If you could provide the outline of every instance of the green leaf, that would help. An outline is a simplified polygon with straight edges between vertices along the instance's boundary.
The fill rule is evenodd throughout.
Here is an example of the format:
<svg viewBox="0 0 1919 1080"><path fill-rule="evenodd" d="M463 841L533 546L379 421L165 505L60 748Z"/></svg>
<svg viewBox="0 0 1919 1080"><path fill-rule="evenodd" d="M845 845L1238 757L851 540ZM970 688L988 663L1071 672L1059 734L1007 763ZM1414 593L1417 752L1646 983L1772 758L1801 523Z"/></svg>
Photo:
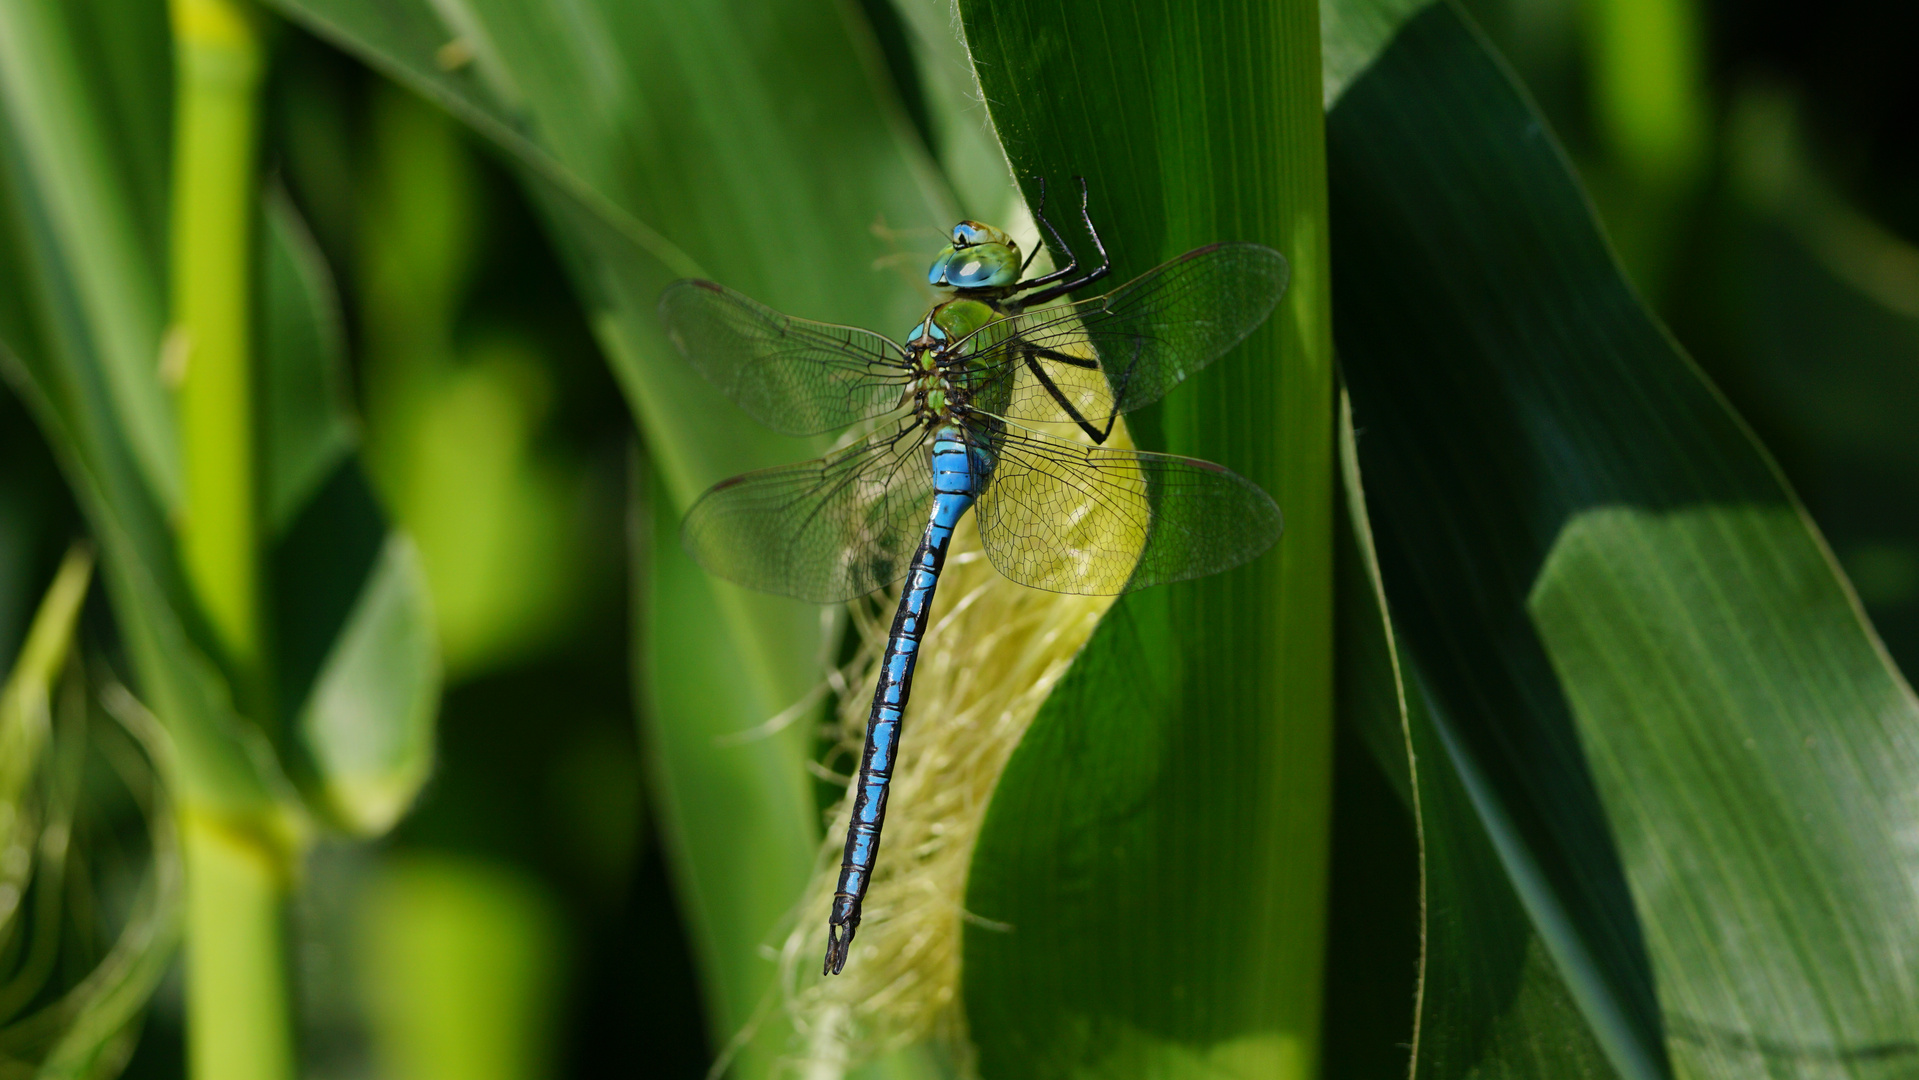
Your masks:
<svg viewBox="0 0 1919 1080"><path fill-rule="evenodd" d="M7 940L7 960L0 983L0 1073L53 1078L92 1076L115 1070L132 1047L132 1024L164 971L176 941L181 892L173 820L155 784L151 766L116 726L91 724L80 665L68 662L93 566L92 554L78 544L69 552L40 606L29 635L0 695L0 840L11 853L0 886L0 938ZM111 852L83 851L70 841L104 825L97 787L82 792L83 771L90 753L101 753L140 803L150 829L151 852L113 942L90 968L70 962L99 952L91 938L113 924L74 917L72 896L84 896L121 868ZM64 689L53 700L64 670Z"/></svg>
<svg viewBox="0 0 1919 1080"><path fill-rule="evenodd" d="M1055 220L1085 255L1070 177L1088 177L1092 214L1112 255L1117 283L1200 244L1233 239L1267 243L1291 260L1294 286L1263 330L1128 425L1140 444L1215 460L1264 485L1286 513L1287 533L1276 550L1238 571L1121 598L1047 702L1000 779L971 863L963 983L968 1021L984 1076L1313 1074L1316 1069L1331 737L1332 411L1316 6L1294 2L1192 8L1154 3L1119 7L1032 1L960 4L968 41L999 136L1032 202L1035 173L1049 179Z"/></svg>
<svg viewBox="0 0 1919 1080"><path fill-rule="evenodd" d="M1437 4L1414 16L1345 92L1327 119L1338 337L1393 626L1435 725L1549 958L1616 1072L1625 1076L1886 1075L1910 1067L1919 998L1891 959L1912 950L1919 905L1910 892L1915 755L1905 737L1919 716L1810 524L1755 441L1626 286L1560 153L1535 113L1453 7Z"/></svg>
<svg viewBox="0 0 1919 1080"><path fill-rule="evenodd" d="M962 214L1017 231L1021 240L1031 234L1030 215L1008 169L1008 163L994 133L962 31L955 19L952 0L890 0L901 18L929 115L932 151L955 190Z"/></svg>
<svg viewBox="0 0 1919 1080"><path fill-rule="evenodd" d="M284 190L270 185L266 192L260 282L264 510L275 538L276 651L286 720L297 735L296 772L310 767L314 801L323 816L362 836L384 833L405 813L430 771L441 676L439 647L422 569L411 541L398 529L388 529L354 458L359 432L347 397L343 326L329 268Z"/></svg>
<svg viewBox="0 0 1919 1080"><path fill-rule="evenodd" d="M33 818L24 805L29 780L38 768L50 730L53 688L70 651L81 608L92 578L93 558L89 551L77 547L68 553L37 610L25 640L0 687L0 845L17 852L31 847ZM15 858L0 868L0 927L15 917L29 866Z"/></svg>
<svg viewBox="0 0 1919 1080"><path fill-rule="evenodd" d="M1423 946L1413 987L1390 975L1371 984L1372 996L1353 1005L1354 1012L1378 1013L1386 1002L1406 1001L1413 1006L1391 1023L1358 1021L1370 1043L1328 1043L1328 1069L1339 1070L1347 1057L1378 1053L1381 1047L1411 1048L1414 1077L1602 1078L1614 1075L1520 898L1523 860L1510 841L1516 830L1485 791L1485 781L1470 758L1458 753L1430 710L1430 688L1399 651L1386 603L1354 449L1349 409L1341 409L1340 452L1344 512L1339 573L1340 717L1359 737L1416 823L1420 869L1417 939ZM1329 959L1330 978L1341 979L1343 941L1335 934ZM1369 941L1387 932L1379 925L1355 927L1355 935ZM1402 1048L1392 1065L1404 1070L1408 1057Z"/></svg>
<svg viewBox="0 0 1919 1080"><path fill-rule="evenodd" d="M332 810L352 830L367 836L385 832L405 813L430 771L440 684L437 651L424 575L412 545L398 535L391 536L312 688L299 720L301 734L318 768Z"/></svg>
<svg viewBox="0 0 1919 1080"><path fill-rule="evenodd" d="M594 2L562 6L487 1L457 6L414 0L278 0L282 10L453 113L511 153L544 210L644 434L648 456L661 478L654 509L670 525L703 487L735 472L811 456L819 446L770 434L703 382L665 340L654 315L659 293L674 278L705 274L791 313L903 333L931 299L919 269L933 252L930 230L951 222L950 196L883 94L871 42L833 6L800 1L742 6ZM713 753L712 740L757 727L798 701L822 677L822 621L819 610L702 579L680 588L653 582L641 698L651 743L662 749L676 866L704 971L715 1038L723 1044L756 1017L776 970L759 951L779 928L770 916L797 903L810 873L818 831L804 738L765 740ZM715 634L692 658L667 664L660 653L684 634ZM930 241L903 273L896 230L923 228ZM776 1015L760 1028L764 1046L781 1049ZM766 1056L741 1062L744 1075L772 1067Z"/></svg>
<svg viewBox="0 0 1919 1080"><path fill-rule="evenodd" d="M164 158L166 124L153 103L167 101L165 63L150 63L153 53L164 55L166 32L158 5L131 5L108 0L85 4L48 3L43 0L8 0L0 5L0 93L6 104L10 166L33 194L35 225L59 251L71 318L85 324L107 410L125 434L133 464L164 507L177 497L178 475L172 408L157 371L165 306L160 256L163 230L155 157ZM71 323L56 331L64 335L80 331ZM126 54L143 52L147 63Z"/></svg>
<svg viewBox="0 0 1919 1080"><path fill-rule="evenodd" d="M263 507L269 536L281 534L329 475L353 452L357 440L346 385L344 333L331 275L313 239L282 188L269 186L265 199L261 284L262 452Z"/></svg>

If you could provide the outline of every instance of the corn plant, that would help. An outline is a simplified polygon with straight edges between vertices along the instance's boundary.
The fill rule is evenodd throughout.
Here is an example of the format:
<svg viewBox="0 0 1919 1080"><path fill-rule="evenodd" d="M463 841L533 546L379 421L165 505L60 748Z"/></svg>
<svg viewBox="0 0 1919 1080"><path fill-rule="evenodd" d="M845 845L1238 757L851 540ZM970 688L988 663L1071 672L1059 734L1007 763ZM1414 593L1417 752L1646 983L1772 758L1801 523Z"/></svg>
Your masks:
<svg viewBox="0 0 1919 1080"><path fill-rule="evenodd" d="M1230 0L1210 5L1012 0L523 3L512 0L174 0L167 14L133 0L0 0L0 197L0 343L97 543L134 704L157 717L184 854L189 1053L196 1078L292 1076L296 1067L282 911L315 836L373 837L399 819L427 774L439 675L427 574L363 485L330 278L292 200L254 164L271 33L312 32L449 114L496 150L538 212L633 415L631 669L649 787L696 965L716 1071L734 1075L1751 1077L1902 1075L1919 1051L1919 987L1910 976L1916 703L1821 535L1765 449L1637 292L1549 124L1472 20L1450 0ZM1036 236L1030 206L1082 176L1120 283L1200 243L1255 240L1286 254L1292 283L1274 317L1231 355L1125 423L1132 444L1222 462L1269 490L1287 517L1278 548L1232 573L1111 599L1038 594L999 577L963 529L920 672L883 860L846 974L815 974L847 811L841 795L886 625L871 602L832 612L747 592L703 574L679 547L679 517L715 481L826 449L761 429L690 368L664 335L655 304L674 279L708 277L791 314L902 334L933 301L922 270L951 222L972 217ZM1629 23L1599 21L1595 58L1609 135L1647 202L1612 216L1636 281L1657 290L1671 272L1656 241L1704 176L1702 119L1684 64L1633 83Z"/></svg>

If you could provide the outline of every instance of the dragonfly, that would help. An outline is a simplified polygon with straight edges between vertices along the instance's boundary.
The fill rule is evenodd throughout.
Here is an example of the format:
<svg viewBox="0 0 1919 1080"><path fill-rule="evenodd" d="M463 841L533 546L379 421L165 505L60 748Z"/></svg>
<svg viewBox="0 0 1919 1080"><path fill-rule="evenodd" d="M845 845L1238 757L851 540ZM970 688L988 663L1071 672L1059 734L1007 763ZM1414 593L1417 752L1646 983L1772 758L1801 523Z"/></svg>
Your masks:
<svg viewBox="0 0 1919 1080"><path fill-rule="evenodd" d="M876 860L915 665L955 527L971 509L986 555L1000 574L1027 587L1064 593L1110 595L1212 574L1243 564L1272 547L1282 531L1281 511L1265 490L1223 466L1202 460L1109 446L1117 417L1158 401L1188 376L1225 354L1267 320L1287 285L1289 265L1280 253L1255 243L1218 243L1192 250L1095 299L1053 303L1107 276L1111 261L1092 220L1082 178L1080 215L1101 262L1087 271L1045 215L1043 183L1034 216L1067 259L1056 272L1027 277L1031 262L1006 231L969 220L960 222L929 271L929 285L951 290L900 343L872 331L787 316L710 280L683 280L666 288L659 307L669 338L696 369L757 421L785 434L808 436L850 429L859 438L820 459L747 473L715 484L687 512L680 535L688 554L706 570L749 588L821 603L848 602L904 580L872 700L828 935L823 974L839 974L846 962Z"/></svg>

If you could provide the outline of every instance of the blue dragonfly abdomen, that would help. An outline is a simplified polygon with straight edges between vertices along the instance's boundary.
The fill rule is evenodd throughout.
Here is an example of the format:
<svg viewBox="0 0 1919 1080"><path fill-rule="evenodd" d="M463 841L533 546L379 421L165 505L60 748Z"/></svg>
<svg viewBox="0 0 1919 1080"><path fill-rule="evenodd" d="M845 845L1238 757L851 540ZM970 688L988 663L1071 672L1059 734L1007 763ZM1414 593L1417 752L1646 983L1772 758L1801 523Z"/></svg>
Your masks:
<svg viewBox="0 0 1919 1080"><path fill-rule="evenodd" d="M933 507L925 533L913 558L881 663L879 681L872 704L840 876L829 921L826 969L831 974L841 970L860 919L860 911L875 862L904 716L920 646L955 527L975 501L991 473L991 455L984 447L974 445L963 429L948 424L935 433L932 449Z"/></svg>

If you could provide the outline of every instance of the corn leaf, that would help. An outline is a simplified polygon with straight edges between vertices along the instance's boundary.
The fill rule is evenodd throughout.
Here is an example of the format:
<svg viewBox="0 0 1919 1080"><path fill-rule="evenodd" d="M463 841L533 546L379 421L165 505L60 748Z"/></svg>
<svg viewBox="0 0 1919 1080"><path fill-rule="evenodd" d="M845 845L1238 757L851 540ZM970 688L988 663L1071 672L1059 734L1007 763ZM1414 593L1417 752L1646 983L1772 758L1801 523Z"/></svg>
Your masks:
<svg viewBox="0 0 1919 1080"><path fill-rule="evenodd" d="M1328 117L1337 333L1388 608L1414 686L1546 954L1613 1070L1621 1076L1892 1075L1910 1067L1918 999L1891 959L1913 947L1912 859L1898 838L1911 832L1915 757L1905 736L1919 715L1807 518L1751 436L1629 290L1549 132L1455 8L1436 4L1408 18L1344 89Z"/></svg>
<svg viewBox="0 0 1919 1080"><path fill-rule="evenodd" d="M1215 460L1264 485L1287 516L1279 548L1235 572L1122 597L1048 700L1000 779L972 860L962 990L983 1076L1312 1074L1316 1068L1330 750L1332 403L1326 284L1317 10L1312 4L1233 4L1206 10L1154 3L1118 7L1037 1L959 5L982 88L1002 143L1033 203L1039 175L1050 181L1051 211L1083 256L1090 254L1070 177L1088 178L1092 215L1113 257L1115 283L1208 241L1253 240L1275 247L1293 264L1293 287L1262 331L1128 425L1139 444Z"/></svg>
<svg viewBox="0 0 1919 1080"><path fill-rule="evenodd" d="M1512 851L1512 823L1502 820L1472 759L1458 753L1434 718L1427 683L1399 650L1388 612L1354 450L1349 408L1341 410L1342 521L1339 578L1340 716L1383 771L1417 838L1418 885L1411 910L1348 890L1367 916L1410 918L1419 949L1418 963L1354 978L1346 969L1382 959L1369 946L1393 931L1378 920L1355 925L1348 939L1335 932L1329 943L1329 979L1335 987L1343 977L1361 984L1344 1016L1335 991L1328 1031L1352 1030L1350 1038L1328 1040L1327 1075L1359 1077L1406 1071L1416 1077L1601 1078L1615 1076L1520 897L1521 875L1501 859ZM1362 867L1377 859L1381 846L1375 843L1354 857ZM1352 806L1342 797L1335 813L1366 814L1380 808ZM1340 857L1336 853L1334 895L1341 896ZM1407 959L1387 952L1388 962Z"/></svg>

